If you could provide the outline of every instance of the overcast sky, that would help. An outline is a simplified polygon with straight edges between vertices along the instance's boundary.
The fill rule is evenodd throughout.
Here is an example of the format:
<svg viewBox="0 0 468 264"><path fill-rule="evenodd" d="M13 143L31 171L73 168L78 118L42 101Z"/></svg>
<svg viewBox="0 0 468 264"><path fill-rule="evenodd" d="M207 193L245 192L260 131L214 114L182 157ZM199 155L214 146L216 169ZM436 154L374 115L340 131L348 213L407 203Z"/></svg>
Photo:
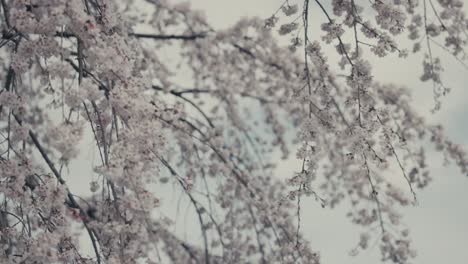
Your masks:
<svg viewBox="0 0 468 264"><path fill-rule="evenodd" d="M434 180L431 185L424 190L418 192L419 205L404 210L404 220L410 229L418 254L414 263L431 264L449 263L454 264L468 264L468 178L464 176L453 166L446 168L442 166L440 155L430 153L428 159ZM391 82L411 87L414 97L415 107L426 117L428 121L442 123L453 140L468 147L468 109L465 105L468 101L468 92L465 86L468 82L468 71L457 62L445 54L439 52L444 59L446 71L443 77L446 85L452 88L452 92L445 98L442 110L433 116L429 111L433 105L431 84L420 82L421 58L414 56L405 61L393 58L372 60L375 66L374 73L375 79L384 82ZM345 217L346 207L334 209L323 209L310 199L303 206L303 224L302 229L315 250L319 250L324 264L348 263L371 264L379 263L379 249L376 247L351 258L348 254L351 248L357 241L359 229L349 223ZM220 29L230 26L241 17L252 16L268 17L280 6L283 0L191 0L192 8L204 10L213 27ZM292 160L281 164L279 170L283 173L293 173L299 166ZM311 10L311 23L317 22L318 13ZM310 8L317 8L312 4Z"/></svg>

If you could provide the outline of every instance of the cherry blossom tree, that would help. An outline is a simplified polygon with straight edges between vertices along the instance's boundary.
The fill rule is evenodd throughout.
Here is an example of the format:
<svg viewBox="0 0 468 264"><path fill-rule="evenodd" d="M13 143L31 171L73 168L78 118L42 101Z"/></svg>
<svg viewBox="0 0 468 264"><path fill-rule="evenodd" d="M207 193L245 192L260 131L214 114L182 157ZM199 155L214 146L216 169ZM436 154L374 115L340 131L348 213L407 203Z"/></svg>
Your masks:
<svg viewBox="0 0 468 264"><path fill-rule="evenodd" d="M424 53L420 78L432 88L435 112L441 108L441 97L449 92L443 81L443 65L433 50L436 46L465 66L468 23L461 0L381 0L369 1L347 0L289 0L278 4L278 10L267 19L244 18L230 28L218 31L210 27L202 13L192 10L188 4L174 4L167 0L1 0L0 79L0 229L0 263L320 263L319 251L301 233L301 198L312 197L324 207L334 207L341 203L350 203L348 219L364 230L352 252L357 253L375 242L379 245L382 261L410 264L415 255L408 229L402 223L400 208L417 202L416 192L431 182L424 152L429 142L467 176L468 172L466 151L445 136L441 126L428 124L414 111L408 88L381 83L373 78L370 57L399 56L403 65L409 53ZM161 211L165 198L157 187L173 185L188 200L196 218L201 241L187 240L174 232L174 221ZM68 184L69 167L86 151L97 154L98 162L88 162L92 172L86 197L75 195L77 187ZM294 155L303 163L286 181L273 177L278 152L284 158ZM320 25L311 24L310 13L313 9L322 13L324 22ZM388 175L398 169L405 188L393 182ZM280 46L277 35L291 39L290 46ZM337 54L324 54L324 46L333 46ZM93 137L93 147L83 143L85 137ZM341 58L336 62L326 56Z"/></svg>

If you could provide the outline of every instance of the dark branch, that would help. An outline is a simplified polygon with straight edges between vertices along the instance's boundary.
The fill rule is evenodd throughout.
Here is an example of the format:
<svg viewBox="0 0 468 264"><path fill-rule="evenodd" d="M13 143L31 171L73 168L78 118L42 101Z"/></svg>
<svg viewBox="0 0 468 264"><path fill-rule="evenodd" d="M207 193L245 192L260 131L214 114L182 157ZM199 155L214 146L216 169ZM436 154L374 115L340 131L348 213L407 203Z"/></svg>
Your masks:
<svg viewBox="0 0 468 264"><path fill-rule="evenodd" d="M193 40L201 38L204 38L208 35L204 33L198 33L190 35L161 35L155 34L135 33L129 33L129 36L132 36L138 38L143 38L157 40Z"/></svg>

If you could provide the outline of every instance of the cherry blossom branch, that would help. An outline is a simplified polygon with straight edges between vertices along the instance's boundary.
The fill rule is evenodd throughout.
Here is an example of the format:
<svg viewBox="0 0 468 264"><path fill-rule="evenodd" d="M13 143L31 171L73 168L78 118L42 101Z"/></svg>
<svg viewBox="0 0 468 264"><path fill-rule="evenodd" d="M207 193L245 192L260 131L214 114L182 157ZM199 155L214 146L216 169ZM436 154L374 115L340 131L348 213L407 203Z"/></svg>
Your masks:
<svg viewBox="0 0 468 264"><path fill-rule="evenodd" d="M37 138L36 134L30 130L29 135L34 144L45 161L61 185L64 185L66 189L69 202L68 205L72 208L76 208L79 210L81 217L80 217L87 232L91 240L98 263L101 263L101 257L98 250L97 246L97 242L93 231L89 227L87 221L86 213L76 201L72 194L69 190L65 182L65 181L55 167L55 166L48 156L41 144ZM21 124L21 120L15 115L14 116L19 124Z"/></svg>
<svg viewBox="0 0 468 264"><path fill-rule="evenodd" d="M352 75L356 74L359 76L353 76L359 78L360 73L359 72L359 71L354 72L355 66L346 50L344 43L339 35L336 36L337 40L338 39L341 49L347 60L352 68ZM361 118L361 90L362 88L360 83L358 81L357 87L357 91L358 111L358 122L361 127L363 127L362 121ZM315 1L327 18L329 22L329 23L333 23L333 21L328 13L324 7L319 0L315 0ZM354 1L353 4L354 6Z"/></svg>
<svg viewBox="0 0 468 264"><path fill-rule="evenodd" d="M344 53L346 58L352 67L354 67L354 65L347 51L346 50L344 43L342 40L343 39L339 36L336 36L337 40L338 39L340 46L342 49ZM328 13L322 4L319 0L314 0L328 19L329 23L333 23L333 21Z"/></svg>
<svg viewBox="0 0 468 264"><path fill-rule="evenodd" d="M207 264L211 263L210 262L210 256L208 246L208 241L207 237L206 230L202 216L202 213L199 207L197 202L192 195L182 180L182 178L175 170L164 158L160 157L158 157L158 158L165 167L169 170L172 175L176 177L177 180L189 198L195 209L197 213L204 242L205 262Z"/></svg>
<svg viewBox="0 0 468 264"><path fill-rule="evenodd" d="M258 229L257 228L257 221L251 207L249 206L248 205L248 210L252 219L253 223L253 225L256 235L257 242L261 256L262 264L266 264L267 263L266 261L264 247L260 239L260 233Z"/></svg>
<svg viewBox="0 0 468 264"><path fill-rule="evenodd" d="M453 56L452 57L460 63L464 68L468 70L468 65L461 59L454 54L448 49L432 38L429 38L429 40L435 44L437 46L449 54Z"/></svg>
<svg viewBox="0 0 468 264"><path fill-rule="evenodd" d="M219 92L219 91L207 89L199 89L195 88L193 89L175 90L177 89L168 90L162 87L155 85L151 86L155 90L164 92L169 93L178 97L181 95L186 94L210 94L215 97L218 97L222 95ZM232 94L238 95L242 97L251 98L256 100L263 104L272 103L278 103L276 104L284 103L284 101L275 101L269 100L265 98L247 93L245 92L242 92L238 93L234 93Z"/></svg>
<svg viewBox="0 0 468 264"><path fill-rule="evenodd" d="M199 38L204 38L208 36L207 34L183 35L163 35L151 34L135 33L131 33L128 35L138 38L144 38L156 40L169 40L173 39L184 40L195 40ZM258 59L253 52L252 52L248 49L243 47L238 44L234 43L231 43L231 45L240 51L248 56L253 59ZM268 65L279 70L285 71L284 70L284 68L276 63L270 62L264 62Z"/></svg>
<svg viewBox="0 0 468 264"><path fill-rule="evenodd" d="M251 58L255 60L257 60L258 59L256 55L248 49L241 46L237 44L233 43L232 46L233 46L237 49ZM268 65L272 67L277 69L278 70L284 71L284 68L277 64L278 63L268 62L264 62Z"/></svg>
<svg viewBox="0 0 468 264"><path fill-rule="evenodd" d="M413 188L410 180L406 173L406 172L403 165L402 164L399 157L394 148L389 135L384 131L385 136L387 140L388 145L400 168L402 172L403 176L407 183L413 196L414 202L415 203L417 203L417 197L415 192ZM380 124L384 127L382 120L378 114L377 113L377 118Z"/></svg>
<svg viewBox="0 0 468 264"><path fill-rule="evenodd" d="M3 11L5 22L8 28L11 28L11 25L9 21L9 10L5 0L1 0L1 4Z"/></svg>
<svg viewBox="0 0 468 264"><path fill-rule="evenodd" d="M433 0L429 0L429 2L434 13L440 24L443 29L443 30L447 30L447 28L443 22L432 1Z"/></svg>
<svg viewBox="0 0 468 264"><path fill-rule="evenodd" d="M254 193L253 193L249 186L241 177L237 172L236 170L232 170L233 173L236 177L244 186L249 191L252 198L258 196ZM163 159L162 158L162 163L170 170L172 175L177 175L178 180L183 187L184 187L184 183L180 180L181 178L173 168ZM224 158L215 147L210 144L203 141L203 143L208 144L208 145L218 156L225 164L227 162ZM265 216L270 223L272 229L277 238L279 245L281 245L280 239L278 236L273 223L269 218L268 216ZM291 242L292 242L290 237L287 231L284 227L280 227ZM302 254L298 251L299 257ZM198 128L197 130L204 135ZM192 124L191 125L192 127L196 127ZM238 167L234 165L235 169L236 168Z"/></svg>
<svg viewBox="0 0 468 264"><path fill-rule="evenodd" d="M10 66L7 73L5 83L4 89L7 91L9 91L12 84L14 82L15 76L13 68ZM3 109L3 105L0 105L0 114L1 114ZM2 92L1 90L0 93Z"/></svg>
<svg viewBox="0 0 468 264"><path fill-rule="evenodd" d="M89 235L96 255L98 263L101 263L100 255L97 246L97 242L95 238L94 233L89 227L87 223L86 213L76 201L73 195L69 190L64 180L60 174L55 167L55 166L48 156L38 139L34 132L30 130L29 133L31 139L45 161L61 185L64 185L67 191L67 194L69 201L68 205L72 208L77 208L79 211L81 216L80 219L82 220L83 224ZM20 119L14 114L13 114L17 122L21 125L22 123Z"/></svg>
<svg viewBox="0 0 468 264"><path fill-rule="evenodd" d="M355 40L355 44L356 56L359 57L359 43L357 30L356 23L357 25L356 18L356 8L354 0L351 0L352 10L351 10L353 18L353 27Z"/></svg>
<svg viewBox="0 0 468 264"><path fill-rule="evenodd" d="M212 121L211 120L201 108L191 100L181 95L183 94L172 91L169 91L169 93L174 95L187 102L195 108L204 118L208 123L211 128L213 128L215 127ZM153 89L158 90L164 90L160 87L152 85Z"/></svg>
<svg viewBox="0 0 468 264"><path fill-rule="evenodd" d="M376 204L377 208L377 215L378 213L380 227L383 235L385 234L384 222L383 221L382 210L380 201L378 197L378 193L372 180L370 174L370 170L368 165L367 158L365 154L363 154L364 160L364 164L366 171L366 175L368 180L371 187L371 196L374 200Z"/></svg>
<svg viewBox="0 0 468 264"><path fill-rule="evenodd" d="M312 97L312 89L311 84L310 71L308 63L308 51L307 47L308 43L308 26L309 0L304 0L303 14L304 40L304 62L306 81L306 85L308 88L308 96L309 94L308 102L309 100L308 107L309 105L308 113L310 119L312 116L312 104L313 106L311 95ZM298 193L297 198L297 217L296 240L296 247L299 247L300 240L299 242L300 235L299 235L301 223L301 207L300 205L301 201L302 187L306 184L302 182L299 186L297 193ZM306 159L304 156L303 160L301 173L305 173L305 165ZM305 143L308 144L308 142Z"/></svg>
<svg viewBox="0 0 468 264"><path fill-rule="evenodd" d="M85 102L83 102L83 106L85 110L85 112L89 120L90 126L95 139L98 150L102 163L104 164L106 163L100 146L98 142L99 142L97 132L94 127L90 113L87 107Z"/></svg>
<svg viewBox="0 0 468 264"><path fill-rule="evenodd" d="M145 39L162 40L185 40L183 41L191 40L195 40L201 38L205 38L207 35L207 33L198 33L190 35L160 35L156 34L136 33L129 33L129 36Z"/></svg>
<svg viewBox="0 0 468 264"><path fill-rule="evenodd" d="M49 157L39 141L35 133L31 130L29 130L29 135L33 143L36 147L44 160L59 182L60 184L65 186L67 192L67 196L69 200L68 204L70 208L75 208L79 210L82 222L90 237L97 259L98 263L101 263L100 255L97 246L97 242L95 238L94 233L89 227L87 221L88 221L86 216L87 214L76 201L73 195L70 191L64 180ZM13 113L14 117L19 124L22 125L22 121L17 115Z"/></svg>

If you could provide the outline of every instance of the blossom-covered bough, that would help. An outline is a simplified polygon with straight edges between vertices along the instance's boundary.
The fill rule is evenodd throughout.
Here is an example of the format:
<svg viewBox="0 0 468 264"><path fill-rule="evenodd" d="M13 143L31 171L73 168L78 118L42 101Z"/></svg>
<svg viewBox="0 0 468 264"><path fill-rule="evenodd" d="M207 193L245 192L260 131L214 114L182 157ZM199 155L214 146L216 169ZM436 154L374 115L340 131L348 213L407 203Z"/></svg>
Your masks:
<svg viewBox="0 0 468 264"><path fill-rule="evenodd" d="M468 23L460 0L381 1L335 0L330 2L315 0L285 1L268 20L244 18L230 29L216 31L209 26L201 13L191 10L188 5L155 0L110 1L106 0L1 0L1 19L0 62L2 66L0 100L0 263L320 263L319 253L301 235L301 197L311 196L324 206L333 207L344 201L350 202L349 220L365 229L353 253L378 243L383 259L396 263L409 263L415 255L407 229L401 223L398 208L416 202L416 190L425 187L431 179L427 170L423 145L429 140L466 175L468 171L465 151L445 137L441 127L428 125L412 108L407 89L374 81L369 56L407 56L407 51L395 42L398 35L407 34L414 45L413 52L425 52L421 78L433 87L435 110L440 109L440 97L448 91L441 79L442 64L432 49L437 46L453 56L464 66ZM174 232L174 221L159 210L165 201L164 192L154 191L172 183L193 208L201 240L186 239ZM82 179L91 179L88 198L73 194L78 187L67 184L68 168L88 146L82 142L88 135L95 139L93 150L99 158L98 164L90 162L94 174ZM275 165L271 157L280 152L285 159L294 148L303 165L285 182L273 177ZM325 20L320 36L308 28L312 25L309 15L312 9L321 11ZM323 45L335 45L339 63L332 63L323 52ZM281 48L274 32L292 37L291 46ZM402 188L388 173L397 167L407 188Z"/></svg>

